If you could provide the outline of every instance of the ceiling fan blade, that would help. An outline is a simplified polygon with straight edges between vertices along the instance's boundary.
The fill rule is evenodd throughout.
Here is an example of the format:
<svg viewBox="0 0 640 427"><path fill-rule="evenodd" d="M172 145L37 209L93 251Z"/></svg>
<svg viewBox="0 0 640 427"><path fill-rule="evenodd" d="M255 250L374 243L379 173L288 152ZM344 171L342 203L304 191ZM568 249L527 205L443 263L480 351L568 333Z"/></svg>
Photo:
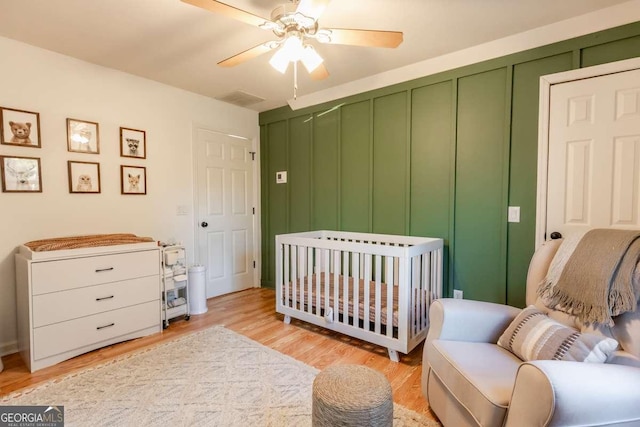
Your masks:
<svg viewBox="0 0 640 427"><path fill-rule="evenodd" d="M266 19L248 12L215 0L181 0L181 1L192 5L215 13L219 13L226 16L255 26L259 26L270 21Z"/></svg>
<svg viewBox="0 0 640 427"><path fill-rule="evenodd" d="M310 77L314 80L322 80L328 77L330 75L329 74L326 68L322 62L319 66L310 73Z"/></svg>
<svg viewBox="0 0 640 427"><path fill-rule="evenodd" d="M322 14L331 0L300 0L296 11L308 17L313 18L317 20Z"/></svg>
<svg viewBox="0 0 640 427"><path fill-rule="evenodd" d="M362 46L394 48L401 44L403 40L403 33L394 31L365 30L355 29L327 29L331 32L330 39L328 42L318 38L318 41L333 44L338 44Z"/></svg>
<svg viewBox="0 0 640 427"><path fill-rule="evenodd" d="M267 46L267 43L263 43L226 59L218 63L219 66L228 67L232 67L248 60L252 59L256 57L272 50L272 47Z"/></svg>

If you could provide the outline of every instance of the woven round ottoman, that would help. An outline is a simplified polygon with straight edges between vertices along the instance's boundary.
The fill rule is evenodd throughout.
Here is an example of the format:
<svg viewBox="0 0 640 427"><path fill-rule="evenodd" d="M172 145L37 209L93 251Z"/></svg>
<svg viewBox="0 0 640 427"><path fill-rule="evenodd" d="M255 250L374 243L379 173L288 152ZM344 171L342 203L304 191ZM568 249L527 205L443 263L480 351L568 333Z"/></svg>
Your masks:
<svg viewBox="0 0 640 427"><path fill-rule="evenodd" d="M393 426L393 409L392 390L389 382L384 375L368 367L357 365L336 365L328 368L318 374L313 383L312 412L312 426L317 427L352 426L386 426Z"/></svg>

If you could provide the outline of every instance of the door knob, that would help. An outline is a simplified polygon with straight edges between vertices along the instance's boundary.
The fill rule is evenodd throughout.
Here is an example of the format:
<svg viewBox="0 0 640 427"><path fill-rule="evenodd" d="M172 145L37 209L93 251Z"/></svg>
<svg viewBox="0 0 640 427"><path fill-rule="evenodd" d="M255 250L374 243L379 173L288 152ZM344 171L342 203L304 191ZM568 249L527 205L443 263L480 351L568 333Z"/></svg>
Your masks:
<svg viewBox="0 0 640 427"><path fill-rule="evenodd" d="M562 237L562 234L559 232L553 232L550 234L550 238L554 240L563 238Z"/></svg>
<svg viewBox="0 0 640 427"><path fill-rule="evenodd" d="M201 223L202 228L203 227L204 228L208 227L208 223L204 221Z"/></svg>

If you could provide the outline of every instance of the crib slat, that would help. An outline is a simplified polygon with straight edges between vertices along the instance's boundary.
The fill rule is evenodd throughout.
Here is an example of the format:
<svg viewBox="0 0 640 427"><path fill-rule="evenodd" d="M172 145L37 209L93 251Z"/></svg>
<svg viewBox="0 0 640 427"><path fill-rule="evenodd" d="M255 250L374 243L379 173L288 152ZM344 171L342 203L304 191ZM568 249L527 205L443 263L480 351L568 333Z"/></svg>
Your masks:
<svg viewBox="0 0 640 427"><path fill-rule="evenodd" d="M379 255L375 255L375 272L374 276L375 284L375 324L374 331L376 334L380 334L381 328L381 298L382 300L381 292L382 294L381 287L382 265L382 257Z"/></svg>
<svg viewBox="0 0 640 427"><path fill-rule="evenodd" d="M330 285L330 275L329 271L330 267L330 251L329 249L323 251L324 270L320 273L322 274L323 292L325 300L324 308L325 310L325 316L327 316L330 308L330 297L329 293Z"/></svg>
<svg viewBox="0 0 640 427"><path fill-rule="evenodd" d="M283 265L284 277L285 297L284 304L285 306L290 307L291 306L290 291L290 282L289 278L290 268L290 245L286 244L284 246L284 258L283 256L284 267Z"/></svg>
<svg viewBox="0 0 640 427"><path fill-rule="evenodd" d="M293 302L292 306L296 309L298 309L298 303L299 301L297 297L297 263L298 265L297 256L297 246L292 245L291 250L291 272L292 294L292 298Z"/></svg>
<svg viewBox="0 0 640 427"><path fill-rule="evenodd" d="M359 299L360 287L360 257L358 253L352 253L352 265L353 269L352 273L353 281L353 325L359 328L359 319L360 303Z"/></svg>
<svg viewBox="0 0 640 427"><path fill-rule="evenodd" d="M410 333L409 322L409 314L411 307L411 283L409 279L410 277L411 265L411 258L404 257L399 258L397 276L398 280L394 284L397 288L398 295L397 312L397 328L394 332L394 338L396 338L402 342L407 342Z"/></svg>
<svg viewBox="0 0 640 427"><path fill-rule="evenodd" d="M307 312L312 313L313 311L313 285L312 281L313 275L313 248L309 247L307 249L307 265L305 283L306 281L307 299Z"/></svg>
<svg viewBox="0 0 640 427"><path fill-rule="evenodd" d="M364 321L363 326L366 331L369 331L370 325L370 309L371 305L370 298L371 271L372 254L364 254L364 306Z"/></svg>
<svg viewBox="0 0 640 427"><path fill-rule="evenodd" d="M340 251L335 249L334 253L333 278L334 298L333 302L334 310L333 308L334 314L334 320L339 320L339 287L340 259Z"/></svg>
<svg viewBox="0 0 640 427"><path fill-rule="evenodd" d="M429 306L431 303L431 264L431 254L427 254L422 256L422 286L424 293L424 297L422 305L422 328L426 328L429 322Z"/></svg>
<svg viewBox="0 0 640 427"><path fill-rule="evenodd" d="M342 268L341 267L342 277L343 299L343 324L349 324L349 254L351 254L347 251L343 251Z"/></svg>
<svg viewBox="0 0 640 427"><path fill-rule="evenodd" d="M423 257L419 255L411 258L411 322L410 320L411 328L411 337L413 338L417 334L422 322L422 292L420 292L420 269L422 258Z"/></svg>
<svg viewBox="0 0 640 427"><path fill-rule="evenodd" d="M306 247L300 246L298 250L299 274L299 283L300 305L300 310L304 311L306 297L305 292L306 261Z"/></svg>
<svg viewBox="0 0 640 427"><path fill-rule="evenodd" d="M393 298L395 282L394 280L395 272L394 266L396 258L390 257L386 257L386 267L387 279L386 277L387 297L386 306L387 310L386 323L386 335L390 337L393 336L393 319L394 309Z"/></svg>
<svg viewBox="0 0 640 427"><path fill-rule="evenodd" d="M319 316L321 313L321 292L320 283L321 271L320 267L321 263L321 251L315 248L314 249L314 265L315 263L314 269L313 276L315 280L315 291L316 299L315 310L315 314Z"/></svg>
<svg viewBox="0 0 640 427"><path fill-rule="evenodd" d="M433 301L437 298L437 293L438 281L434 279L437 272L435 267L439 264L433 264L433 253L429 253L424 255L425 269L424 277L425 283L425 289L428 293L428 298L425 302L425 312L424 321L422 325L423 329L429 327L429 307Z"/></svg>

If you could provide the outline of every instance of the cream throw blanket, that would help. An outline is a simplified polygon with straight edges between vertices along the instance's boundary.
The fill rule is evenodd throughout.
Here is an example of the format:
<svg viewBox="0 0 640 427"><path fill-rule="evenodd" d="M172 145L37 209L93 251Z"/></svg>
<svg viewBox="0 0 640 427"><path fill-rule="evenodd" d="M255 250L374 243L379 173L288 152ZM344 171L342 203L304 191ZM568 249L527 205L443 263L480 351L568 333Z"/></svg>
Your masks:
<svg viewBox="0 0 640 427"><path fill-rule="evenodd" d="M544 282L537 291L547 306L564 311L575 316L584 323L598 323L613 326L613 317L625 312L636 310L640 287L635 270L640 259L640 230L594 229L585 234L579 241L574 239L565 242L554 259Z"/></svg>

